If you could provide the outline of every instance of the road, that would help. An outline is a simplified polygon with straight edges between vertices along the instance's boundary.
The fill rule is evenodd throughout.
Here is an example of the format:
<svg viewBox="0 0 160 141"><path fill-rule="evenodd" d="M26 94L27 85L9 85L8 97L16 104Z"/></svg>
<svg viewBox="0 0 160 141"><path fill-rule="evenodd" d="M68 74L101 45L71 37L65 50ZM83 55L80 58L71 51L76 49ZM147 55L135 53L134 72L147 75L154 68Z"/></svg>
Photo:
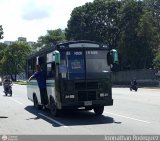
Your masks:
<svg viewBox="0 0 160 141"><path fill-rule="evenodd" d="M141 88L136 92L131 91L127 88L112 88L113 93L114 105L106 107L102 116L95 116L94 111L87 112L83 111L77 112L64 112L61 117L52 117L49 111L36 110L33 106L33 103L27 99L26 86L19 85L13 84L13 97L8 97L4 96L3 89L0 85L0 135L6 134L15 135L138 135L156 135L160 134L160 89Z"/></svg>

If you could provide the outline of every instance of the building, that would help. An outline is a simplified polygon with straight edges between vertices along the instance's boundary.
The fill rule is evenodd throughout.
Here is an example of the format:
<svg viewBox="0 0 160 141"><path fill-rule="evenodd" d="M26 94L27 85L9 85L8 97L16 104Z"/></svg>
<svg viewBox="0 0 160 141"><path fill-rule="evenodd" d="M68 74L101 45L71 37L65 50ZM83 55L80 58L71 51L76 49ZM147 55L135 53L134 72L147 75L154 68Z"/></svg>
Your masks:
<svg viewBox="0 0 160 141"><path fill-rule="evenodd" d="M18 40L16 41L4 41L4 44L8 45L12 45L12 44L17 42L26 43L30 46L34 46L32 45L36 44L36 42L32 42L32 41L27 42L27 38L25 37L18 37Z"/></svg>
<svg viewBox="0 0 160 141"><path fill-rule="evenodd" d="M18 37L18 42L27 42L27 38L25 37Z"/></svg>
<svg viewBox="0 0 160 141"><path fill-rule="evenodd" d="M26 43L30 46L32 46L36 44L36 42L35 42L30 41Z"/></svg>
<svg viewBox="0 0 160 141"><path fill-rule="evenodd" d="M8 45L8 46L13 44L15 42L13 41L4 41L4 44Z"/></svg>

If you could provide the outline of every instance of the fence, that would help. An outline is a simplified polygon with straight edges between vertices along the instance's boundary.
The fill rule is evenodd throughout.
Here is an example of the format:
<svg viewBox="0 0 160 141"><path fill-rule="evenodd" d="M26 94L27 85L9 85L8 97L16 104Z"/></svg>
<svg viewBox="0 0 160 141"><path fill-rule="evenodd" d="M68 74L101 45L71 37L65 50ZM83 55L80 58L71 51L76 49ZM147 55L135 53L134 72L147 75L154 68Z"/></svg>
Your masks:
<svg viewBox="0 0 160 141"><path fill-rule="evenodd" d="M155 73L156 75L156 70L150 69L143 69L141 70L135 70L115 72L112 73L112 81L114 85L130 85L130 81L134 79L136 79L138 83L139 86L157 86L159 85L159 81L158 81L156 76Z"/></svg>

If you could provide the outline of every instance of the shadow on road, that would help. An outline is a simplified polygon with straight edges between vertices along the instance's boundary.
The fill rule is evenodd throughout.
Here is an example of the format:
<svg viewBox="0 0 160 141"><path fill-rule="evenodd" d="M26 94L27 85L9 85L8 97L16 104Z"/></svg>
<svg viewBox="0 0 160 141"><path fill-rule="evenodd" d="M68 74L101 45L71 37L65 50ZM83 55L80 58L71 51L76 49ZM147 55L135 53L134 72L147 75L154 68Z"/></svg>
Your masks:
<svg viewBox="0 0 160 141"><path fill-rule="evenodd" d="M0 118L7 118L9 117L4 116L0 116Z"/></svg>
<svg viewBox="0 0 160 141"><path fill-rule="evenodd" d="M34 109L36 108L32 106L28 106L24 109L31 113L35 115L36 117L28 119L25 120L35 120L42 119L50 123L55 127L59 127L63 125L67 126L71 126L88 125L103 124L107 124L116 123L112 117L102 115L100 116L95 115L93 112L87 111L63 111L60 116L61 117L53 117L48 110L42 111L44 110L40 110ZM57 122L62 123L62 125L58 124L57 123Z"/></svg>

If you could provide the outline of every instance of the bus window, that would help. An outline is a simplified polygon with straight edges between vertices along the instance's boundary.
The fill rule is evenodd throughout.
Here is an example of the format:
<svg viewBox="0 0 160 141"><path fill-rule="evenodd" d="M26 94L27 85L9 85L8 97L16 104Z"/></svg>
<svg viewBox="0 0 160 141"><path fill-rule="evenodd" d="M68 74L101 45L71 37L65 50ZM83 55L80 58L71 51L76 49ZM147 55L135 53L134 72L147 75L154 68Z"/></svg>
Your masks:
<svg viewBox="0 0 160 141"><path fill-rule="evenodd" d="M32 60L29 60L28 63L28 79L32 74L33 73L32 66Z"/></svg>
<svg viewBox="0 0 160 141"><path fill-rule="evenodd" d="M35 58L30 60L28 62L28 79L35 71L36 59Z"/></svg>
<svg viewBox="0 0 160 141"><path fill-rule="evenodd" d="M54 78L55 74L55 63L53 61L52 63L48 63L47 66L47 78Z"/></svg>
<svg viewBox="0 0 160 141"><path fill-rule="evenodd" d="M44 56L40 57L39 56L38 61L39 65L45 64L45 60L46 60Z"/></svg>
<svg viewBox="0 0 160 141"><path fill-rule="evenodd" d="M46 57L45 56L41 56L39 57L38 58L38 63L44 71L45 68L46 62Z"/></svg>

